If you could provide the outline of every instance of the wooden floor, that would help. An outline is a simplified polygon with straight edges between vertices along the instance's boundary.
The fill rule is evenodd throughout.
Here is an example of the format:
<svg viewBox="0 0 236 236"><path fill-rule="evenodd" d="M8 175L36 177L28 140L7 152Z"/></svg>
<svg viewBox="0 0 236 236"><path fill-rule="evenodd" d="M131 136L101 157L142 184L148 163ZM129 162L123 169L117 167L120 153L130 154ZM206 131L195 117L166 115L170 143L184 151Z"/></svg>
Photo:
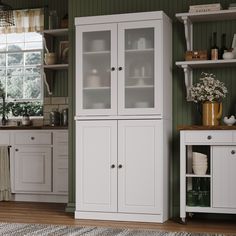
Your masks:
<svg viewBox="0 0 236 236"><path fill-rule="evenodd" d="M82 220L75 220L72 213L67 213L64 211L65 207L65 204L44 203L36 203L14 202L0 202L0 222L28 223L53 224L59 224L75 226L94 226L126 228L144 229L148 229L170 231L201 232L218 233L222 233L227 234L236 235L236 221L203 220L193 218L188 220L187 224L181 224L174 220L169 220L163 224L153 223L120 222L108 221Z"/></svg>

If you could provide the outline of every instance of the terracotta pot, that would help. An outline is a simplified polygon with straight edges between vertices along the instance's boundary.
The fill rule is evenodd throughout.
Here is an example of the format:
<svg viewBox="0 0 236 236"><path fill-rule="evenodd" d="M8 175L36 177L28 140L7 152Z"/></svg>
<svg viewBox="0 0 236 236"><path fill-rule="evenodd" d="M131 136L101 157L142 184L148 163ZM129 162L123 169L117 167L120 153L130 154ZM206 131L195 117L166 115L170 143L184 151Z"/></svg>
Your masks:
<svg viewBox="0 0 236 236"><path fill-rule="evenodd" d="M219 125L221 117L222 117L222 103L212 102L204 102L202 105L202 122L204 126L215 126Z"/></svg>

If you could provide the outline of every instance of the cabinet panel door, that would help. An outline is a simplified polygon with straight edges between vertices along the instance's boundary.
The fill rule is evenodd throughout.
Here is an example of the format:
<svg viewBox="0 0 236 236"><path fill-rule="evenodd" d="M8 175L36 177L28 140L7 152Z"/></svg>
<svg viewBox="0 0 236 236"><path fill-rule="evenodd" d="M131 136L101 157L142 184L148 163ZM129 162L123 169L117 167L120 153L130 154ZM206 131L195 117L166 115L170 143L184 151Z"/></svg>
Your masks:
<svg viewBox="0 0 236 236"><path fill-rule="evenodd" d="M78 121L76 129L77 136L76 137L76 189L76 210L87 211L100 211L113 212L117 211L117 170L116 166L117 160L117 121Z"/></svg>
<svg viewBox="0 0 236 236"><path fill-rule="evenodd" d="M66 144L62 143L54 146L53 159L53 191L62 194L67 194L68 192L68 143Z"/></svg>
<svg viewBox="0 0 236 236"><path fill-rule="evenodd" d="M153 21L122 23L118 24L118 66L120 69L118 72L118 108L119 114L131 114L136 115L153 114L162 115L162 72L162 65L163 57L161 49L162 41L162 27L161 22L157 20L158 21Z"/></svg>
<svg viewBox="0 0 236 236"><path fill-rule="evenodd" d="M68 192L68 131L54 131L53 134L53 191L60 194L67 194Z"/></svg>
<svg viewBox="0 0 236 236"><path fill-rule="evenodd" d="M212 191L213 207L236 208L236 187L235 183L236 177L236 170L235 172L236 164L236 146L215 146L211 149L213 150L212 159L213 165L212 174L213 172L212 181L213 182Z"/></svg>
<svg viewBox="0 0 236 236"><path fill-rule="evenodd" d="M162 187L161 189L162 163L161 139L162 135L161 121L150 121L144 120L134 121L118 121L118 140L119 146L118 161L118 165L122 165L122 168L118 168L118 212L137 213L152 213L156 214L160 213Z"/></svg>
<svg viewBox="0 0 236 236"><path fill-rule="evenodd" d="M76 115L106 115L117 114L117 47L117 24L101 24L97 25L77 26L76 35L76 90L78 94L76 104L77 104L76 111Z"/></svg>
<svg viewBox="0 0 236 236"><path fill-rule="evenodd" d="M14 179L15 185L14 183L14 188L16 192L47 192L51 191L51 178L52 180L51 171L51 147L23 147L19 146L21 147L17 147L14 156L14 166L15 172Z"/></svg>

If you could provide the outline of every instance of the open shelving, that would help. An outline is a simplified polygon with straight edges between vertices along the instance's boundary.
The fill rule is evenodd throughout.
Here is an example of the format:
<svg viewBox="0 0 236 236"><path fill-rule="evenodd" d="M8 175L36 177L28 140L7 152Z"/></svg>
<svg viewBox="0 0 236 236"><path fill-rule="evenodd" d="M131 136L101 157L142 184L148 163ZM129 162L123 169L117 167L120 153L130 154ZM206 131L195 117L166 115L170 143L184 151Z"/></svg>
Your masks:
<svg viewBox="0 0 236 236"><path fill-rule="evenodd" d="M217 21L232 20L236 20L236 10L221 10L219 11L206 12L186 13L177 13L176 16L180 22L184 24L185 35L187 50L189 51L193 50L193 23L198 22ZM193 81L193 72L192 70L196 68L206 68L223 67L227 67L236 66L236 59L231 59L233 60L214 60L192 61L182 61L176 62L176 65L180 67L184 70L185 79L185 83L187 95L187 100L190 101L190 89L192 85Z"/></svg>

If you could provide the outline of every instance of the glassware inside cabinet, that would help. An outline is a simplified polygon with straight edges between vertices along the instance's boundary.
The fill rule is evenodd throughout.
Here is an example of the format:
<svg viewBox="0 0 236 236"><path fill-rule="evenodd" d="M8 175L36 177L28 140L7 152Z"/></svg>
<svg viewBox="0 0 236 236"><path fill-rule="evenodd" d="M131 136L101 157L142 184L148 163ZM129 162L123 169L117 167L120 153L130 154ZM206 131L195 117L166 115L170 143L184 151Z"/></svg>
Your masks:
<svg viewBox="0 0 236 236"><path fill-rule="evenodd" d="M195 206L206 207L210 207L210 178L208 177L187 177L186 196L186 205L189 206Z"/></svg>
<svg viewBox="0 0 236 236"><path fill-rule="evenodd" d="M110 65L111 51L111 46L110 37L111 39L110 31L98 31L94 32L84 32L83 35L83 109L109 109L111 106L111 76L110 71L111 63Z"/></svg>
<svg viewBox="0 0 236 236"><path fill-rule="evenodd" d="M138 29L126 29L125 32L125 89L125 108L154 108L154 44L154 28L140 28Z"/></svg>

